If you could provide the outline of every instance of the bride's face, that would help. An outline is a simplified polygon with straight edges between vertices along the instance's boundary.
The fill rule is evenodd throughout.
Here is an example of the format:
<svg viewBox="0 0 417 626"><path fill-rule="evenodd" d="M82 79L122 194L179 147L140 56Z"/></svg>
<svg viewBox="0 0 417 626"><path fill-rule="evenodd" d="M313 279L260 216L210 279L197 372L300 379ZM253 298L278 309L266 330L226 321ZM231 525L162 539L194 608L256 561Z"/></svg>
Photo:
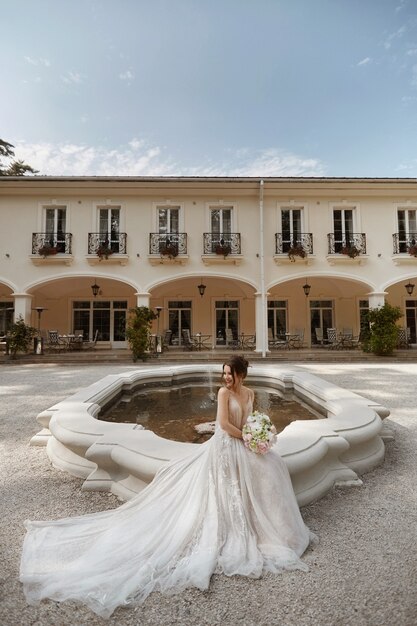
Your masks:
<svg viewBox="0 0 417 626"><path fill-rule="evenodd" d="M241 382L241 378L236 373L234 377L232 371L229 365L225 365L223 369L223 377L226 387L226 388L231 389L235 388L236 385L240 382Z"/></svg>

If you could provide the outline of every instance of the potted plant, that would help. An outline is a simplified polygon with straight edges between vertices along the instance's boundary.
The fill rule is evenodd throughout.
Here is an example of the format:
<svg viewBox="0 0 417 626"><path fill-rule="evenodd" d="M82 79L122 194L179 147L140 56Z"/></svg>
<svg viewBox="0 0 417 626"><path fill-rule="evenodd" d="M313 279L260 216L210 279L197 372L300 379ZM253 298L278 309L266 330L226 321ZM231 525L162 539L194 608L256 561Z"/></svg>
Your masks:
<svg viewBox="0 0 417 626"><path fill-rule="evenodd" d="M38 251L39 255L43 256L45 258L49 256L56 255L59 251L57 247L49 244L44 244Z"/></svg>
<svg viewBox="0 0 417 626"><path fill-rule="evenodd" d="M303 247L301 243L297 242L297 243L291 245L291 246L288 251L288 256L291 261L291 262L295 262L295 257L297 256L303 259L307 257L307 253L305 249Z"/></svg>
<svg viewBox="0 0 417 626"><path fill-rule="evenodd" d="M410 245L407 250L410 256L412 256L417 257L417 244L415 243L414 243Z"/></svg>
<svg viewBox="0 0 417 626"><path fill-rule="evenodd" d="M172 259L178 256L178 248L175 244L171 243L167 243L162 246L160 250L160 254L163 256L167 256L171 259Z"/></svg>
<svg viewBox="0 0 417 626"><path fill-rule="evenodd" d="M19 352L28 352L33 338L37 333L36 328L30 326L25 323L21 316L16 322L12 324L10 329L7 334L7 343L11 358L15 358L18 351Z"/></svg>
<svg viewBox="0 0 417 626"><path fill-rule="evenodd" d="M149 354L148 348L149 344L150 330L153 322L157 317L154 311L145 306L131 308L126 332L126 336L132 351L133 357L133 361L137 361L139 359L145 361Z"/></svg>
<svg viewBox="0 0 417 626"><path fill-rule="evenodd" d="M100 244L97 249L96 252L100 259L101 261L104 257L104 259L108 259L109 256L113 254L113 251L105 241L104 243Z"/></svg>
<svg viewBox="0 0 417 626"><path fill-rule="evenodd" d="M222 255L225 259L231 252L231 246L227 244L223 243L220 242L220 243L216 245L215 252L218 255Z"/></svg>
<svg viewBox="0 0 417 626"><path fill-rule="evenodd" d="M360 255L360 249L358 248L353 244L345 244L341 249L341 254L347 255L348 256L353 259L358 256Z"/></svg>

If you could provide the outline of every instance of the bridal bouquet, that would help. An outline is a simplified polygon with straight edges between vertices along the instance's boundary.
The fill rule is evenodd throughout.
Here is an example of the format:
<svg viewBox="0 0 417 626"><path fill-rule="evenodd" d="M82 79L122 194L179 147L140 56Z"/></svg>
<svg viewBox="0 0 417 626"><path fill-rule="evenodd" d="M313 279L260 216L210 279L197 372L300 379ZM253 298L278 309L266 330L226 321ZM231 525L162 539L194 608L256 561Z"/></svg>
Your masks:
<svg viewBox="0 0 417 626"><path fill-rule="evenodd" d="M245 446L250 450L258 454L266 454L274 444L276 441L276 429L268 415L255 411L248 416L247 421L242 430L243 440Z"/></svg>

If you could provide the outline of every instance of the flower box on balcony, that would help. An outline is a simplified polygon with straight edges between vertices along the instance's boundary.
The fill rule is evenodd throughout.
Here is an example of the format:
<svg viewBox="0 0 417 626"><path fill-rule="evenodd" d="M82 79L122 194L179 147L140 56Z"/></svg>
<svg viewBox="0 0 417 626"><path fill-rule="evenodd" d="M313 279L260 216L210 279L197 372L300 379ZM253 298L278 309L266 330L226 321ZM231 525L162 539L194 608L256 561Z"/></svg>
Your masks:
<svg viewBox="0 0 417 626"><path fill-rule="evenodd" d="M349 245L351 246L343 246L341 249L341 254L348 256L353 259L360 255L361 251L355 246L353 245Z"/></svg>
<svg viewBox="0 0 417 626"><path fill-rule="evenodd" d="M161 256L166 256L171 259L172 259L178 256L178 247L172 244L168 244L161 247L160 252Z"/></svg>
<svg viewBox="0 0 417 626"><path fill-rule="evenodd" d="M97 254L99 257L101 261L104 257L104 259L108 259L113 253L113 250L107 246L103 245L100 245L97 249Z"/></svg>
<svg viewBox="0 0 417 626"><path fill-rule="evenodd" d="M59 251L57 247L46 245L45 245L40 248L39 248L38 252L40 256L43 256L43 258L47 258L49 256L56 255Z"/></svg>
<svg viewBox="0 0 417 626"><path fill-rule="evenodd" d="M227 245L220 245L220 244L216 246L215 251L216 254L225 258L231 253L231 246Z"/></svg>
<svg viewBox="0 0 417 626"><path fill-rule="evenodd" d="M288 256L291 262L295 262L295 257L297 256L303 259L307 258L307 253L305 249L299 244L297 244L293 246L288 250Z"/></svg>
<svg viewBox="0 0 417 626"><path fill-rule="evenodd" d="M417 257L417 244L412 244L414 245L409 246L407 250L410 256Z"/></svg>

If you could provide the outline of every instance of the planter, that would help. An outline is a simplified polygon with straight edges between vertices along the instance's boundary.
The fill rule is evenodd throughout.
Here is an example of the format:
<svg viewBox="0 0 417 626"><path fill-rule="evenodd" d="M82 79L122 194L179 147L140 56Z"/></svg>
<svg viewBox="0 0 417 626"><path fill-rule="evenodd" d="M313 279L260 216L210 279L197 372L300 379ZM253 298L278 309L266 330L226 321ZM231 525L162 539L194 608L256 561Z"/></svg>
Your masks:
<svg viewBox="0 0 417 626"><path fill-rule="evenodd" d="M47 246L42 246L38 251L39 255L44 257L45 258L49 256L56 255L59 251L57 247Z"/></svg>
<svg viewBox="0 0 417 626"><path fill-rule="evenodd" d="M410 256L417 257L417 244L412 244L407 250Z"/></svg>
<svg viewBox="0 0 417 626"><path fill-rule="evenodd" d="M341 250L341 254L348 256L353 259L354 258L360 255L360 250L354 246L344 246Z"/></svg>
<svg viewBox="0 0 417 626"><path fill-rule="evenodd" d="M218 255L224 256L225 259L231 252L231 247L227 245L217 245L215 249L215 253Z"/></svg>
<svg viewBox="0 0 417 626"><path fill-rule="evenodd" d="M113 254L113 251L109 248L104 246L100 246L97 250L97 254L99 257L101 261L104 257L104 259L108 259L109 256Z"/></svg>
<svg viewBox="0 0 417 626"><path fill-rule="evenodd" d="M303 259L307 257L307 253L301 245L291 247L288 251L288 256L291 261L291 262L295 262L295 257L297 256Z"/></svg>
<svg viewBox="0 0 417 626"><path fill-rule="evenodd" d="M178 250L177 246L170 244L172 245L168 245L164 246L160 249L160 253L162 256L166 256L170 258L170 259L174 258L178 256Z"/></svg>

